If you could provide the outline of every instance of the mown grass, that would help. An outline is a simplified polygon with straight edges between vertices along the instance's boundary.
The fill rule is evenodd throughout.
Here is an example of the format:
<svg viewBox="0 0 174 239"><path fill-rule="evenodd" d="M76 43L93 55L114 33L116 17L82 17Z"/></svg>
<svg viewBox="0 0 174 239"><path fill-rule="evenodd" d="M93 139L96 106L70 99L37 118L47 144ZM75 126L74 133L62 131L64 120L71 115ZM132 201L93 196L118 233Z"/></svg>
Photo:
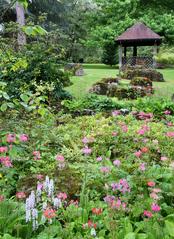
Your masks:
<svg viewBox="0 0 174 239"><path fill-rule="evenodd" d="M101 64L86 64L84 65L85 75L82 77L72 77L71 80L73 84L73 85L67 88L68 91L75 97L80 98L87 94L92 85L103 78L108 77L115 77L119 73L118 69ZM162 70L158 70L164 75L165 82L154 82L155 93L154 97L161 97L170 98L172 97L170 96L174 94L174 69L166 69ZM129 81L123 81L123 83L129 83Z"/></svg>

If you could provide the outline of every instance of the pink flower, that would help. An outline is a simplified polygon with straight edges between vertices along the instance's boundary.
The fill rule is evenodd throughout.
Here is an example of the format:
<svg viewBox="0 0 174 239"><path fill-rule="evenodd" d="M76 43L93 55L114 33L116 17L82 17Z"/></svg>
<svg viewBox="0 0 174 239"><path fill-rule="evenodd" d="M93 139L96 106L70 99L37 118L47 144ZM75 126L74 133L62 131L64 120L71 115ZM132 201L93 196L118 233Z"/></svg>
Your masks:
<svg viewBox="0 0 174 239"><path fill-rule="evenodd" d="M64 156L62 155L57 154L55 158L56 158L56 160L60 162L64 162L65 160Z"/></svg>
<svg viewBox="0 0 174 239"><path fill-rule="evenodd" d="M154 188L151 190L155 193L157 193L161 192L161 189L160 188Z"/></svg>
<svg viewBox="0 0 174 239"><path fill-rule="evenodd" d="M136 132L140 135L144 135L146 131L143 129L141 129Z"/></svg>
<svg viewBox="0 0 174 239"><path fill-rule="evenodd" d="M41 158L40 151L33 151L34 160L40 160Z"/></svg>
<svg viewBox="0 0 174 239"><path fill-rule="evenodd" d="M122 131L126 133L128 132L128 128L127 125L123 125L122 127Z"/></svg>
<svg viewBox="0 0 174 239"><path fill-rule="evenodd" d="M169 159L167 157L163 156L161 157L161 161L167 161Z"/></svg>
<svg viewBox="0 0 174 239"><path fill-rule="evenodd" d="M101 156L99 158L98 156L96 160L99 162L103 160Z"/></svg>
<svg viewBox="0 0 174 239"><path fill-rule="evenodd" d="M150 187L154 187L155 186L155 182L151 181L150 181L146 184Z"/></svg>
<svg viewBox="0 0 174 239"><path fill-rule="evenodd" d="M85 144L89 143L89 139L86 137L85 136L82 140L83 143Z"/></svg>
<svg viewBox="0 0 174 239"><path fill-rule="evenodd" d="M41 174L37 174L36 177L38 180L43 180L44 176Z"/></svg>
<svg viewBox="0 0 174 239"><path fill-rule="evenodd" d="M114 136L114 137L118 135L118 133L116 132L112 132L112 136Z"/></svg>
<svg viewBox="0 0 174 239"><path fill-rule="evenodd" d="M18 199L22 199L26 198L26 196L25 192L17 192L16 195L17 200Z"/></svg>
<svg viewBox="0 0 174 239"><path fill-rule="evenodd" d="M121 114L121 112L117 110L116 110L112 112L112 116L117 116Z"/></svg>
<svg viewBox="0 0 174 239"><path fill-rule="evenodd" d="M37 190L42 190L43 186L43 184L42 183L38 183L37 186Z"/></svg>
<svg viewBox="0 0 174 239"><path fill-rule="evenodd" d="M145 171L146 170L145 163L141 163L139 167L141 171Z"/></svg>
<svg viewBox="0 0 174 239"><path fill-rule="evenodd" d="M154 198L152 199L157 200L159 199L159 197L155 192L151 192L153 193L150 193L150 198Z"/></svg>
<svg viewBox="0 0 174 239"><path fill-rule="evenodd" d="M152 212L145 210L143 214L145 216L149 218L151 218L153 216Z"/></svg>
<svg viewBox="0 0 174 239"><path fill-rule="evenodd" d="M172 122L167 122L167 126L170 127L174 126Z"/></svg>
<svg viewBox="0 0 174 239"><path fill-rule="evenodd" d="M167 110L165 111L164 112L165 115L170 115L171 113L171 111Z"/></svg>
<svg viewBox="0 0 174 239"><path fill-rule="evenodd" d="M91 154L92 150L93 149L88 148L88 146L84 146L86 147L82 149L82 152L86 155L87 155Z"/></svg>
<svg viewBox="0 0 174 239"><path fill-rule="evenodd" d="M142 152L140 150L134 153L134 154L136 157L140 158L142 154Z"/></svg>
<svg viewBox="0 0 174 239"><path fill-rule="evenodd" d="M157 212L161 210L160 206L157 204L153 203L151 206L152 211Z"/></svg>
<svg viewBox="0 0 174 239"><path fill-rule="evenodd" d="M170 137L174 137L174 132L168 132L167 131L166 136Z"/></svg>
<svg viewBox="0 0 174 239"><path fill-rule="evenodd" d="M23 142L27 142L28 140L28 135L25 134L21 134L19 137L20 141Z"/></svg>
<svg viewBox="0 0 174 239"><path fill-rule="evenodd" d="M8 151L8 147L4 146L1 146L0 149L0 153L6 153Z"/></svg>
<svg viewBox="0 0 174 239"><path fill-rule="evenodd" d="M108 167L101 167L100 170L102 173L109 173L110 172L110 168Z"/></svg>
<svg viewBox="0 0 174 239"><path fill-rule="evenodd" d="M115 166L119 167L121 163L120 160L114 160L113 163Z"/></svg>
<svg viewBox="0 0 174 239"><path fill-rule="evenodd" d="M67 194L64 192L60 192L57 196L57 198L61 199L62 200L68 199L67 198Z"/></svg>
<svg viewBox="0 0 174 239"><path fill-rule="evenodd" d="M144 148L141 148L141 152L144 153L146 153L150 150L146 147L142 147Z"/></svg>
<svg viewBox="0 0 174 239"><path fill-rule="evenodd" d="M9 143L13 143L16 139L16 135L14 134L7 134L6 139L7 142Z"/></svg>
<svg viewBox="0 0 174 239"><path fill-rule="evenodd" d="M0 202L4 201L4 196L2 195L0 195Z"/></svg>
<svg viewBox="0 0 174 239"><path fill-rule="evenodd" d="M2 157L1 156L0 161L2 164L3 165L8 168L12 167L12 164L10 159L7 155L7 157Z"/></svg>

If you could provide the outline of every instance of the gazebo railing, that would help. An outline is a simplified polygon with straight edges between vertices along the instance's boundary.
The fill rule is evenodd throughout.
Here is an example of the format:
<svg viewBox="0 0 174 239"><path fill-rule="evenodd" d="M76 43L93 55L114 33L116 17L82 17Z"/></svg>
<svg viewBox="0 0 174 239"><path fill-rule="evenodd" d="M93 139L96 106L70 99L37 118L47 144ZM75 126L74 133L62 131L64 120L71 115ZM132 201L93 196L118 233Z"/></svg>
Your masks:
<svg viewBox="0 0 174 239"><path fill-rule="evenodd" d="M153 68L154 66L154 64L153 57L143 56L135 56L137 57L133 56L135 57L131 56L133 57L123 57L122 60L122 68L124 68L130 66L143 66L145 68Z"/></svg>

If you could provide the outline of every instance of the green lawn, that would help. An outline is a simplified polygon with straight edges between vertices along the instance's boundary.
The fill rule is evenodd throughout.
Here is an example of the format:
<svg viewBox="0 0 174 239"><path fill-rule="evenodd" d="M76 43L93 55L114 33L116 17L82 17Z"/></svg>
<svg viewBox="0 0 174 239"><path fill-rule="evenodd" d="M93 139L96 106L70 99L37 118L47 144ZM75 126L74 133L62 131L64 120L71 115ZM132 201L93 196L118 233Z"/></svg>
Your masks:
<svg viewBox="0 0 174 239"><path fill-rule="evenodd" d="M71 80L73 84L73 85L67 88L68 91L74 96L80 98L78 97L83 97L84 95L88 93L88 91L93 84L98 81L105 77L115 77L118 73L118 69L111 68L111 67L100 64L96 65L92 65L88 64L84 65L85 75L82 77L72 77ZM174 94L174 69L165 69L163 70L158 70L163 74L166 81L166 82L159 83L161 82L154 82L155 92L155 97L171 97L172 94ZM124 83L129 83L129 81L124 81Z"/></svg>

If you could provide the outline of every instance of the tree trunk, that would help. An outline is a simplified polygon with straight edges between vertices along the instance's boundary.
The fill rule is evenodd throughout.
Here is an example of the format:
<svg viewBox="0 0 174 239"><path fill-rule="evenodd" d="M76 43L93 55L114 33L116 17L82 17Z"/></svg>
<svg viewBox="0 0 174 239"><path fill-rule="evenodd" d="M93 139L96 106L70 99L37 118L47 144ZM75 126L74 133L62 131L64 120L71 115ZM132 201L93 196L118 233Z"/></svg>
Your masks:
<svg viewBox="0 0 174 239"><path fill-rule="evenodd" d="M16 5L16 9L17 23L18 23L20 28L22 28L25 24L25 14L24 7L20 4L17 1ZM24 32L23 33L22 29L20 29L18 35L18 45L20 49L23 45L27 44L26 43L26 36Z"/></svg>

